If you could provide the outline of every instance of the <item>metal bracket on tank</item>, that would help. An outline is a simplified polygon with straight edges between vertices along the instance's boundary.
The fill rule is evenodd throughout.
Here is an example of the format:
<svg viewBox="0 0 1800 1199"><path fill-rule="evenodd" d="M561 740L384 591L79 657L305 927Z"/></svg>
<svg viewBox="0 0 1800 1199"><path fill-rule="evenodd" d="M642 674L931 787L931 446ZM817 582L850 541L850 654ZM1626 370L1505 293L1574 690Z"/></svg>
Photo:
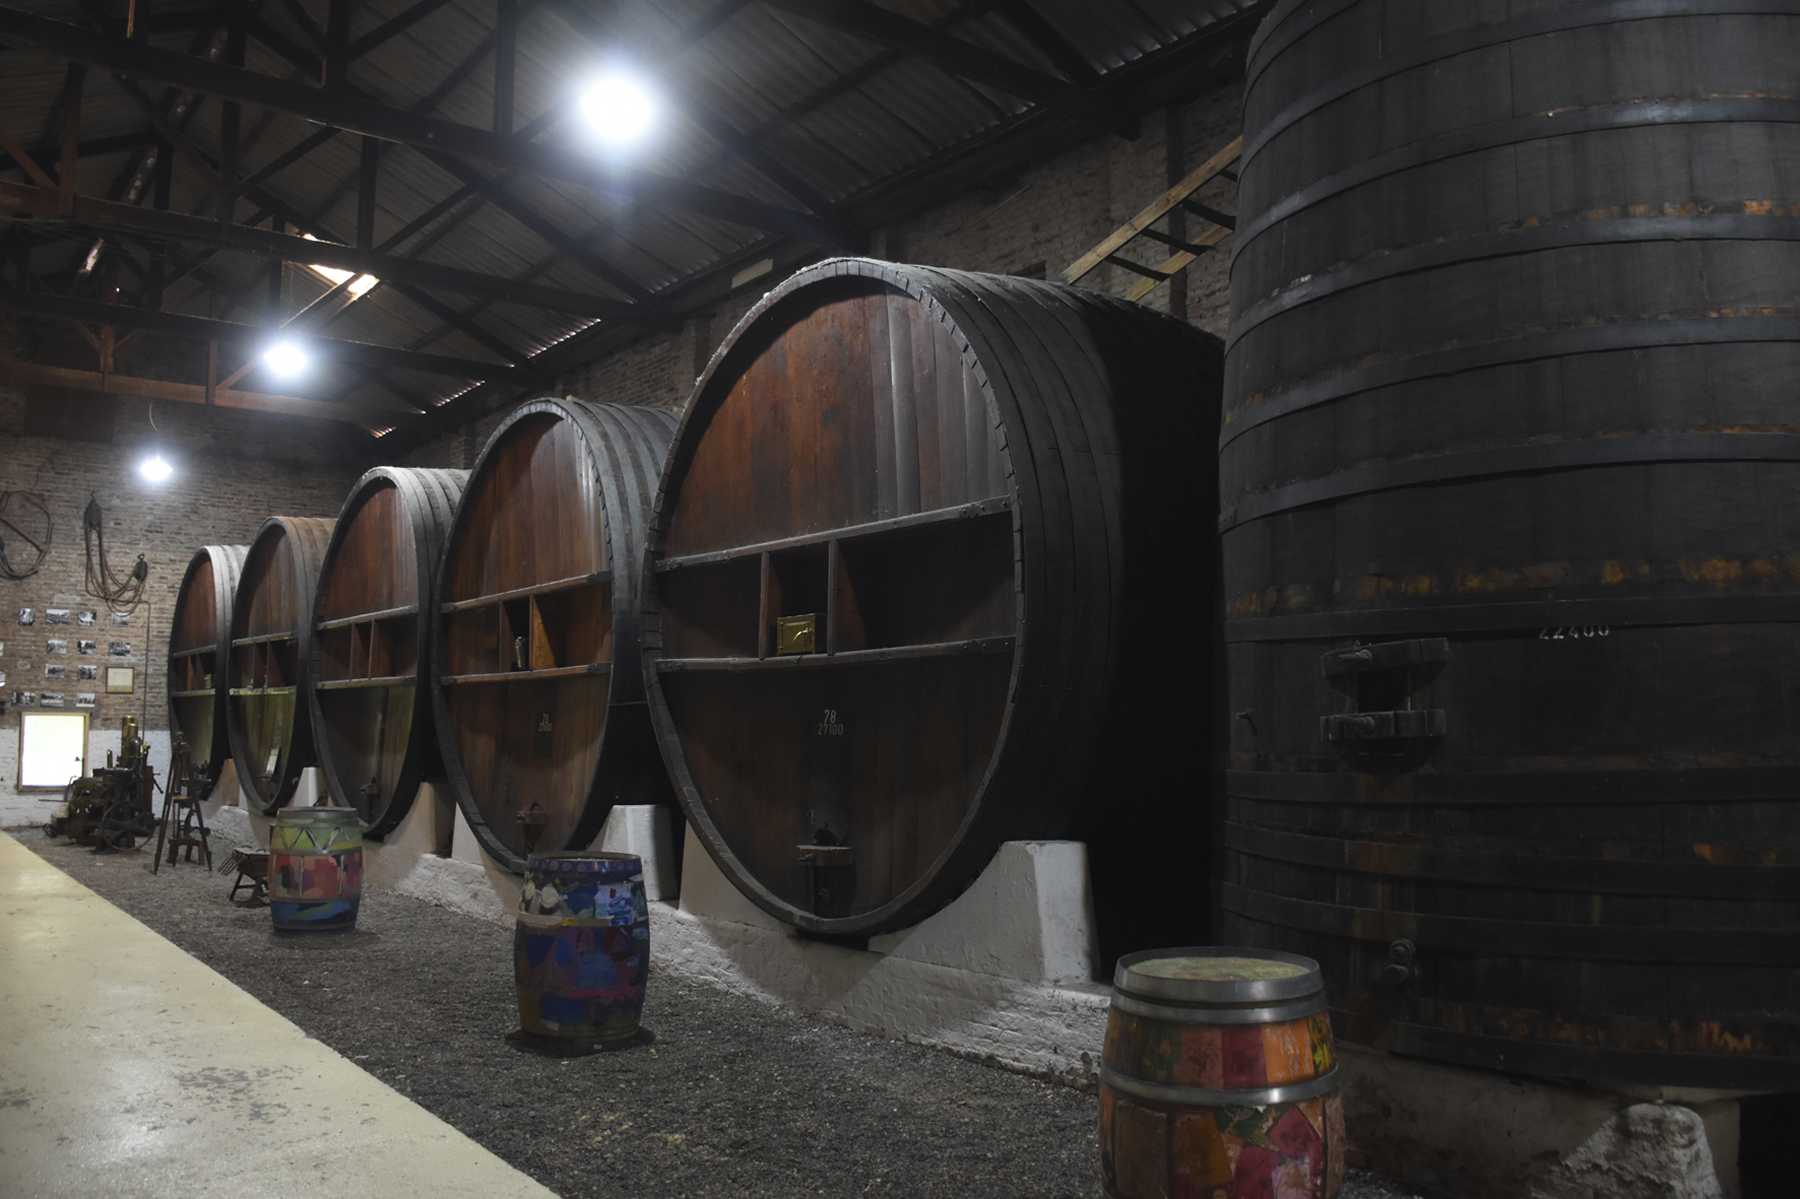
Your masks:
<svg viewBox="0 0 1800 1199"><path fill-rule="evenodd" d="M1320 735L1325 741L1349 751L1378 752L1385 746L1431 741L1446 735L1448 720L1444 709L1415 706L1415 700L1450 659L1450 645L1444 637L1355 645L1329 651L1320 658L1321 675L1337 689L1351 697L1354 710L1320 717Z"/></svg>
<svg viewBox="0 0 1800 1199"><path fill-rule="evenodd" d="M1443 709L1423 709L1353 713L1321 717L1321 734L1326 741L1337 744L1365 741L1420 739L1442 737L1447 729L1447 718Z"/></svg>

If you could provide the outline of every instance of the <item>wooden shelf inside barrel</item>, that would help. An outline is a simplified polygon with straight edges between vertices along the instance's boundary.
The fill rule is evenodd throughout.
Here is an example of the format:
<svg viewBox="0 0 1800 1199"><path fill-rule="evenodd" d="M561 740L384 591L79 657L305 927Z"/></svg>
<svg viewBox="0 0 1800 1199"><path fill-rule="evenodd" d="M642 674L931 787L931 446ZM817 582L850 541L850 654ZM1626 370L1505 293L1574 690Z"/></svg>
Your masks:
<svg viewBox="0 0 1800 1199"><path fill-rule="evenodd" d="M916 529L935 524L984 517L1009 515L1012 507L1009 497L996 496L974 502L903 516L720 550L672 557L655 562L655 572L666 573L682 569L719 564L760 554L829 543L857 540Z"/></svg>
<svg viewBox="0 0 1800 1199"><path fill-rule="evenodd" d="M350 690L387 687L414 686L418 680L412 675L387 676L329 680L321 681L315 685L318 690L325 691Z"/></svg>
<svg viewBox="0 0 1800 1199"><path fill-rule="evenodd" d="M1015 639L1010 636L995 636L957 641L929 643L868 650L856 650L839 653L815 653L762 658L745 657L723 658L673 658L660 660L657 667L660 672L748 671L770 669L800 669L850 666L974 655L1011 653Z"/></svg>
<svg viewBox="0 0 1800 1199"><path fill-rule="evenodd" d="M218 650L215 643L206 645L171 651L169 658L174 659L193 657L198 657L215 654Z"/></svg>
<svg viewBox="0 0 1800 1199"><path fill-rule="evenodd" d="M232 647L245 647L276 644L295 640L296 633L289 631L234 638L231 642Z"/></svg>
<svg viewBox="0 0 1800 1199"><path fill-rule="evenodd" d="M441 611L445 613L463 612L536 596L546 596L590 585L611 582L612 571L598 571L583 575L569 577L466 599L448 602L442 605Z"/></svg>
<svg viewBox="0 0 1800 1199"><path fill-rule="evenodd" d="M358 624L404 617L417 617L417 607L409 605L378 611L361 613L320 621L315 628L322 631L348 627Z"/></svg>
<svg viewBox="0 0 1800 1199"><path fill-rule="evenodd" d="M293 695L296 691L296 687L292 685L282 685L284 686L231 688L230 695L234 697L252 697Z"/></svg>
<svg viewBox="0 0 1800 1199"><path fill-rule="evenodd" d="M201 688L197 689L186 689L169 692L171 699L189 699L212 698L217 694L213 688Z"/></svg>
<svg viewBox="0 0 1800 1199"><path fill-rule="evenodd" d="M441 681L446 686L454 686L533 682L589 676L603 676L611 673L611 663L590 663L581 665L481 674L466 674L445 676Z"/></svg>

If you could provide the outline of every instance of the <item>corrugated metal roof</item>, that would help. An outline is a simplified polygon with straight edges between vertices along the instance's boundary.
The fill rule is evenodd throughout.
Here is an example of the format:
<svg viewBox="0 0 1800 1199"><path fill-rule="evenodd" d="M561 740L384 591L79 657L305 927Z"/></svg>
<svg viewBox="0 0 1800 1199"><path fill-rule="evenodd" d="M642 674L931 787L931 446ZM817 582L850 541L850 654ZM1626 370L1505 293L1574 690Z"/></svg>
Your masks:
<svg viewBox="0 0 1800 1199"><path fill-rule="evenodd" d="M578 83L609 55L648 65L669 112L631 167L786 209L804 205L727 141L739 140L835 206L861 201L901 177L982 142L1032 111L1029 100L773 4L719 0L626 0L565 11L560 0L521 0L514 88L516 127L569 110ZM502 186L514 212L478 196L464 201L391 251L479 273L612 298L620 292L583 260L591 256L650 294L681 284L765 242L765 231L660 203L634 203L567 178L499 177L490 166L439 162L415 148L389 145L383 151L373 233L378 245L474 181ZM1252 0L873 0L878 6L1061 84L1070 57L1102 78L1258 7ZM493 0L452 0L352 64L350 83L384 105L486 129L494 116ZM328 323L328 334L488 360L495 339L523 353L537 352L593 325L592 318L434 290L429 296L487 333L485 339L451 327L396 286L373 289ZM261 183L261 189L321 237L355 232L361 138L341 132ZM29 147L44 144L65 66L51 55L0 50L0 137ZM223 285L241 311L256 312L265 304L267 261L221 253L169 293L169 308L208 312L212 285ZM83 110L83 138L129 137L147 127L142 107L103 69L89 71ZM312 56L313 36L284 4L267 4L255 12L275 36L250 39L245 66L260 73L317 82L267 43L287 42ZM302 119L245 108L242 170L255 171L320 132ZM85 250L83 240L40 228L26 233L36 274L63 272ZM89 195L114 192L139 151L117 150L81 163L78 186ZM363 0L353 13L353 43L412 7L413 0ZM221 144L222 105L202 99L185 128L194 141L215 157ZM186 161L177 163L173 208L204 212L211 189ZM392 375L401 388L435 398L463 390L464 382L407 371ZM84 20L81 0L7 0L8 4L64 20ZM290 309L324 292L327 283L296 267L288 272ZM215 31L193 27L152 34L155 45L190 52ZM584 153L572 121L552 121L541 142L573 156ZM379 394L366 373L335 371L348 399ZM297 0L317 28L326 24L326 0ZM693 44L680 43L682 32L722 13ZM253 196L236 205L240 221L259 209ZM1046 47L1034 25L1042 24L1064 44ZM135 262L145 253L127 241L118 243ZM172 89L140 85L160 102ZM197 252L179 248L171 260L184 263ZM1013 19L1028 8L1041 22Z"/></svg>

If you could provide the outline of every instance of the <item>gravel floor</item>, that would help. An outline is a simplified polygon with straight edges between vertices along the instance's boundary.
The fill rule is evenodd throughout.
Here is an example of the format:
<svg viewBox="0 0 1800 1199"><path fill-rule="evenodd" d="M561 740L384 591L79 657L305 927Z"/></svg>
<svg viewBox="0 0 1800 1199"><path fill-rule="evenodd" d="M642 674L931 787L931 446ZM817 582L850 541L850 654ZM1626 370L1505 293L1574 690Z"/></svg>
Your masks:
<svg viewBox="0 0 1800 1199"><path fill-rule="evenodd" d="M38 832L15 832L22 842L413 1100L564 1196L958 1196L1098 1196L1094 1096L964 1061L930 1049L881 1040L780 1012L750 1000L653 972L644 1022L655 1036L647 1046L571 1059L531 1053L506 1039L517 1026L507 929L387 892L366 895L356 932L348 936L276 937L266 910L227 907L228 879L188 865L152 877L148 853L106 857L49 842ZM1358 1174L1343 1199L1410 1199L1381 1181Z"/></svg>

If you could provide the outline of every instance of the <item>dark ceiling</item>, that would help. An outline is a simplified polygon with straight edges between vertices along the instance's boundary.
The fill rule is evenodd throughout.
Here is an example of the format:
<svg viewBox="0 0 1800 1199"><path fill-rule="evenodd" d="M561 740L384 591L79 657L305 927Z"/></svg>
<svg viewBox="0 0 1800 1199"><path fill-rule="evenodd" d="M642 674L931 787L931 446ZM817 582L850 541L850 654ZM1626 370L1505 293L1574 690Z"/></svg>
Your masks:
<svg viewBox="0 0 1800 1199"><path fill-rule="evenodd" d="M1227 74L1263 5L1246 0L232 0L214 6L183 0L18 0L0 9L1 301L30 322L80 330L87 367L169 378L223 402L291 409L253 355L273 324L319 339L321 367L286 390L319 402L304 408L410 442L463 419L473 406L537 387L616 340L717 297L747 264L861 249L867 230L985 172L1016 164L1068 132L1135 137L1137 112ZM657 130L634 153L608 155L582 139L573 104L575 83L614 59L653 79L665 109ZM335 285L309 261L379 276L370 290ZM314 257L292 239L302 234L325 243Z"/></svg>

